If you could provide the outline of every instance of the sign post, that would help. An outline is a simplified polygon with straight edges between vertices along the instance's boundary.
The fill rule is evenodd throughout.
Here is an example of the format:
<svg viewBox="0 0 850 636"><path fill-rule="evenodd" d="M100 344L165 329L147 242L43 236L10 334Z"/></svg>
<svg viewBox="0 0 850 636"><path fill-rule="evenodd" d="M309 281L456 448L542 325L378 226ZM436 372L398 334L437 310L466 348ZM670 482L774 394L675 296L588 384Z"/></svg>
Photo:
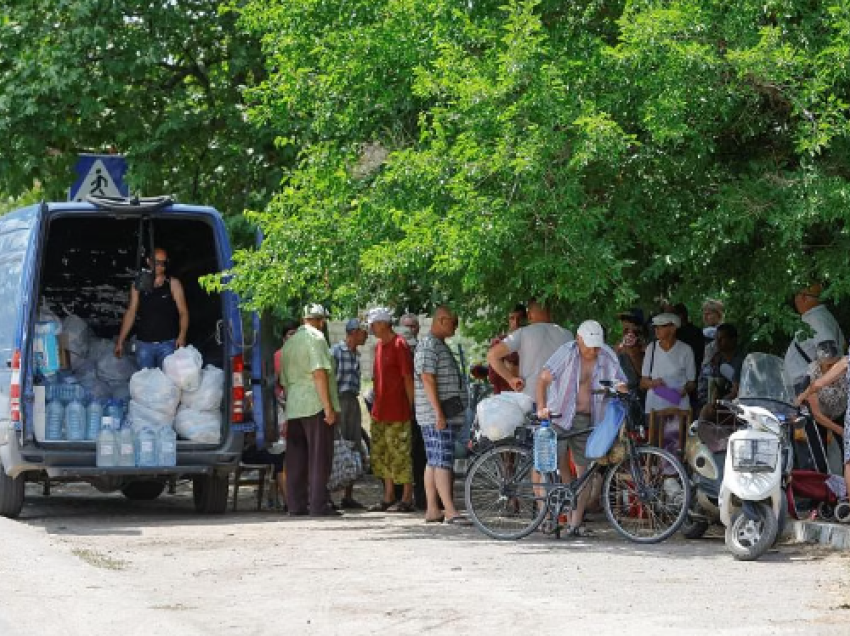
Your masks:
<svg viewBox="0 0 850 636"><path fill-rule="evenodd" d="M75 169L77 176L75 181L69 190L69 201L82 201L88 196L125 197L129 196L129 189L124 180L127 169L126 157L119 155L80 154Z"/></svg>

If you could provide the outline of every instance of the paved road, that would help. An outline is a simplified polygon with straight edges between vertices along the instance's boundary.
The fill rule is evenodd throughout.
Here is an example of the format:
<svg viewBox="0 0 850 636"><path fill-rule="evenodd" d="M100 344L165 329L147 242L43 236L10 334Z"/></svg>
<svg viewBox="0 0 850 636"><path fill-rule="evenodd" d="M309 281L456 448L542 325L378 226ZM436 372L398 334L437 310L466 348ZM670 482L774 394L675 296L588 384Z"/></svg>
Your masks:
<svg viewBox="0 0 850 636"><path fill-rule="evenodd" d="M330 520L282 517L279 513L244 511L213 518L194 515L187 486L175 496L164 496L156 502L131 504L119 496L99 495L87 487L57 489L49 499L31 492L20 521L0 520L0 636L196 635L365 634L633 634L674 635L850 634L850 558L845 554L787 545L757 563L734 562L717 538L691 543L676 539L655 547L628 544L606 530L591 539L554 541L539 536L513 543L491 542L472 529L427 525L415 516L363 513Z"/></svg>

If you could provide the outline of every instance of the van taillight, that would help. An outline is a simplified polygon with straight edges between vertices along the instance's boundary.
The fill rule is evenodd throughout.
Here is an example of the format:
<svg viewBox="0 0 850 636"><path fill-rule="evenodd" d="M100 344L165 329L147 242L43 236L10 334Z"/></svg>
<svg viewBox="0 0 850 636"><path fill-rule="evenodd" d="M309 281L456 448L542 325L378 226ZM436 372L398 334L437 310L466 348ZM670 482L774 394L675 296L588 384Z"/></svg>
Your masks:
<svg viewBox="0 0 850 636"><path fill-rule="evenodd" d="M231 422L244 422L244 401L245 397L244 380L244 363L242 355L238 355L231 358L232 378L232 397Z"/></svg>
<svg viewBox="0 0 850 636"><path fill-rule="evenodd" d="M12 357L11 368L10 399L10 413L12 422L20 422L20 409L21 403L20 398L21 394L20 375L21 355L19 350L15 350Z"/></svg>

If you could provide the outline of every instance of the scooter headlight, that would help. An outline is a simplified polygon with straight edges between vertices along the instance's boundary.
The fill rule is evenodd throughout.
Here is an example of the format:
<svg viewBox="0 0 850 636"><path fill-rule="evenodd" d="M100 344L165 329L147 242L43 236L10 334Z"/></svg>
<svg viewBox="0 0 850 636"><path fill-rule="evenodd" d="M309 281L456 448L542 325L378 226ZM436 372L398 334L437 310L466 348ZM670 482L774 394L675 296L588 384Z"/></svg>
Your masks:
<svg viewBox="0 0 850 636"><path fill-rule="evenodd" d="M733 469L740 472L772 472L777 464L779 453L779 441L766 439L740 439L732 441L731 448Z"/></svg>

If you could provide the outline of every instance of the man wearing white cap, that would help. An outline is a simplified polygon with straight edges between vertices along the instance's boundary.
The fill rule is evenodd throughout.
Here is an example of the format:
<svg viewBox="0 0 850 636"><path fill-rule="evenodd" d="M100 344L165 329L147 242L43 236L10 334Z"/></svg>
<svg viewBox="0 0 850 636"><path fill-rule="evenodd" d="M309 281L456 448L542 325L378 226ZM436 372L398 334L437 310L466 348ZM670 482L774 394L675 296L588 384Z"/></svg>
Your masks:
<svg viewBox="0 0 850 636"><path fill-rule="evenodd" d="M627 378L621 367L617 354L605 344L603 327L596 321L588 320L579 325L577 340L564 344L550 357L541 370L536 388L537 404L542 406L538 410L538 417L549 418L551 411L563 414L557 427L576 432L584 429L589 433L592 427L604 418L603 394L594 395L592 391L602 388L600 380L609 380L621 385L627 384ZM567 451L571 451L578 478L585 473L588 462L585 456L587 435L574 435L559 443L559 463L562 479L567 483L572 480ZM582 522L587 499L590 489L585 487L570 515L566 532L566 536L583 536L588 533Z"/></svg>
<svg viewBox="0 0 850 636"><path fill-rule="evenodd" d="M641 388L648 391L645 404L645 413L668 408L678 408L686 410L690 408L689 394L696 388L696 366L692 347L676 339L676 331L681 323L677 314L664 312L656 315L651 322L657 340L647 347L644 357L641 382Z"/></svg>
<svg viewBox="0 0 850 636"><path fill-rule="evenodd" d="M288 421L286 463L287 477L287 499L290 515L336 516L341 514L329 507L329 495L327 486L332 464L334 432L333 428L340 408L331 353L322 331L328 313L320 304L309 304L303 308L303 323L283 347L281 358L281 379L287 393L286 412Z"/></svg>

